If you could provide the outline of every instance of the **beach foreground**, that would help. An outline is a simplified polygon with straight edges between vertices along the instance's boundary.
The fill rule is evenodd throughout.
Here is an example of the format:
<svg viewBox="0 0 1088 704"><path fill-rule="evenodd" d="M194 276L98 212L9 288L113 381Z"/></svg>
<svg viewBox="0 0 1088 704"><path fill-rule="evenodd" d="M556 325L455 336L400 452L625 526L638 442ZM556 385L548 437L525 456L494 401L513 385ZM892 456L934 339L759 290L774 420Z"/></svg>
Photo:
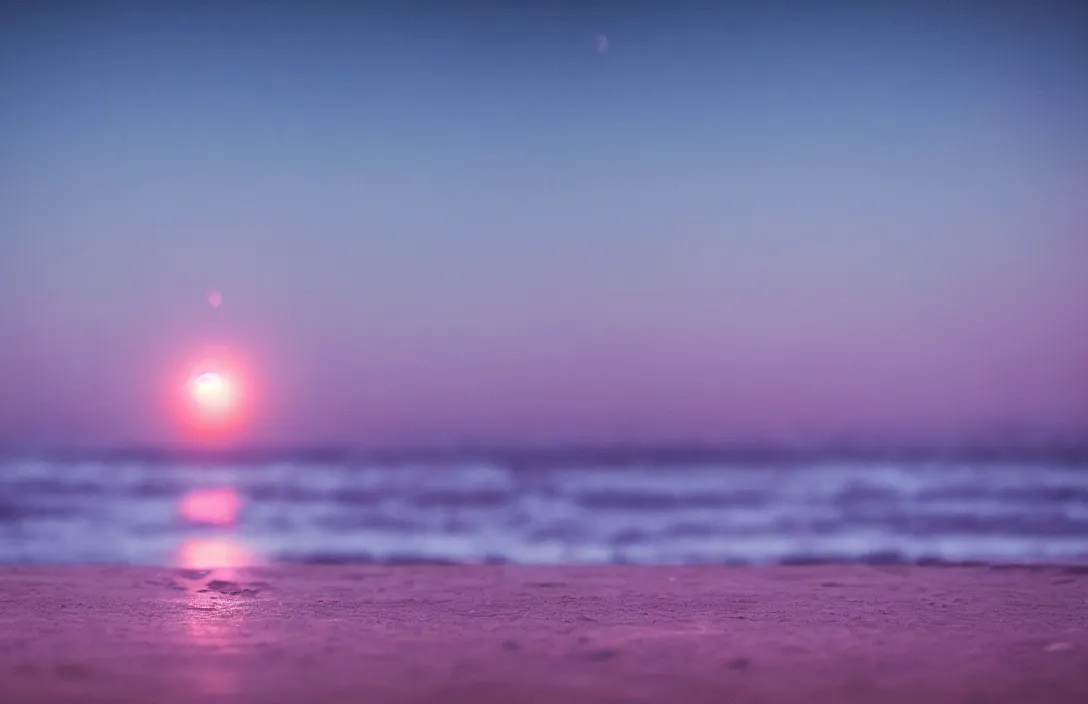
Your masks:
<svg viewBox="0 0 1088 704"><path fill-rule="evenodd" d="M671 704L709 702L1088 702L1088 567L974 567L810 566L768 568L440 566L291 566L247 569L185 570L138 567L0 567L0 702L197 702L634 702Z"/></svg>

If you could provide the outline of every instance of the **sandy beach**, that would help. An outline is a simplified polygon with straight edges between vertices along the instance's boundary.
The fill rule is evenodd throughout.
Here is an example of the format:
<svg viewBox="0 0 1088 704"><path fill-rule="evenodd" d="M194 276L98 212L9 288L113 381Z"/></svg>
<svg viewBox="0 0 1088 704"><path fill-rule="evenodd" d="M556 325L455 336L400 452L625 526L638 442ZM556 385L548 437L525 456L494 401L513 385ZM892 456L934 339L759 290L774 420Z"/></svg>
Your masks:
<svg viewBox="0 0 1088 704"><path fill-rule="evenodd" d="M11 702L579 702L674 703L691 702L1088 702L1088 567L975 567L813 566L763 568L441 566L295 566L225 570L185 570L132 567L0 567L0 701Z"/></svg>

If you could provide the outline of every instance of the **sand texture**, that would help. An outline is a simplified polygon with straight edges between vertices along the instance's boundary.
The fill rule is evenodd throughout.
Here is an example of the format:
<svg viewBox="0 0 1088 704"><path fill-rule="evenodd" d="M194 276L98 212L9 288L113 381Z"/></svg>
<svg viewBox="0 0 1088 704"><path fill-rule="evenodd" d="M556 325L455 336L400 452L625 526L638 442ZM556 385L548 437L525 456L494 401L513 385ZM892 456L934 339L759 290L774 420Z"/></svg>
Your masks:
<svg viewBox="0 0 1088 704"><path fill-rule="evenodd" d="M811 566L762 568L433 566L298 566L212 571L129 567L0 567L0 702L556 702L699 703L746 702L1011 702L1088 703L1088 568Z"/></svg>

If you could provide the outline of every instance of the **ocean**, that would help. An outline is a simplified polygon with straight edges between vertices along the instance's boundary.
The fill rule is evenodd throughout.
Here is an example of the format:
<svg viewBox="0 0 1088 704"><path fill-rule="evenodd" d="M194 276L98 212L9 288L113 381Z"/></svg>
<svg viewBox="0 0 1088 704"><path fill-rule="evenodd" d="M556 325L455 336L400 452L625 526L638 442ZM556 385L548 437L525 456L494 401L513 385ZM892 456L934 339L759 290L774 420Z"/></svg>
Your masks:
<svg viewBox="0 0 1088 704"><path fill-rule="evenodd" d="M1088 561L1088 460L952 458L868 459L813 456L781 459L696 458L679 461L633 455L620 462L575 456L535 462L509 459L444 458L394 461L308 458L252 461L113 458L11 459L0 461L0 562L27 564L111 563L208 567L291 562L425 562L713 564L771 564L840 561L900 563L990 561L1063 563Z"/></svg>

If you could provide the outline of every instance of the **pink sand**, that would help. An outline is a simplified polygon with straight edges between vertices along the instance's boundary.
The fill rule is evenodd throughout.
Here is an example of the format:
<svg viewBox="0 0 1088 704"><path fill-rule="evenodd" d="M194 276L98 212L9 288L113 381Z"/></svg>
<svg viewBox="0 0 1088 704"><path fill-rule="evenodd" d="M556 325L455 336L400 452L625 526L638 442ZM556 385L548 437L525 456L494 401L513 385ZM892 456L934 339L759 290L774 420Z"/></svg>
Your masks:
<svg viewBox="0 0 1088 704"><path fill-rule="evenodd" d="M204 572L125 567L0 567L0 701L7 702L556 702L610 702L680 704L739 702L1047 702L1088 702L1088 568L894 567L671 568L667 567L344 567L270 568Z"/></svg>

